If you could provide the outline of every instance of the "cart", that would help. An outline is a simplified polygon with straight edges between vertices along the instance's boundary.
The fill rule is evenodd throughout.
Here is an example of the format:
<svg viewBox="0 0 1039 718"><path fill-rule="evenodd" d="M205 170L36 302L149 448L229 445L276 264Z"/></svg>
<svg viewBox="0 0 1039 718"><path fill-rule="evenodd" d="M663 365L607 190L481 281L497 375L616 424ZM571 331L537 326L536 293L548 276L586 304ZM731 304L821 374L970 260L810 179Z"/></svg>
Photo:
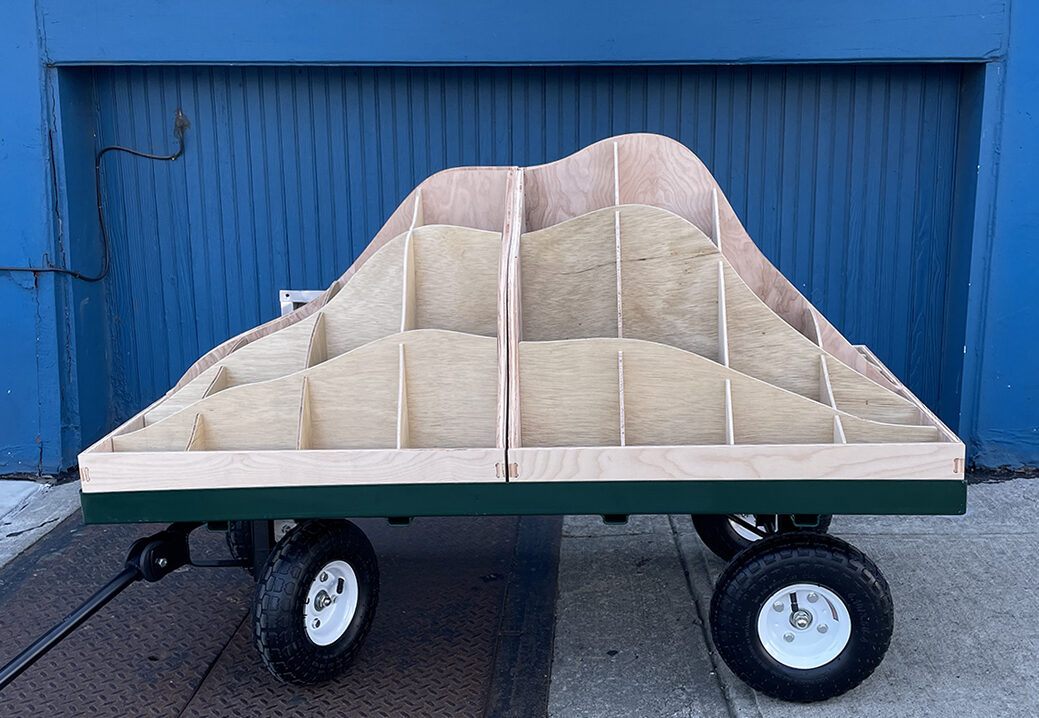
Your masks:
<svg viewBox="0 0 1039 718"><path fill-rule="evenodd" d="M792 701L814 701L841 694L864 680L882 660L894 627L891 591L878 567L864 554L826 532L832 514L957 514L965 512L964 444L866 348L852 345L761 255L705 166L688 149L668 138L638 133L604 140L560 161L535 167L456 168L429 177L405 199L354 265L322 295L294 312L231 339L202 357L168 394L81 454L82 508L88 523L173 522L170 529L135 546L115 593L139 578L154 580L191 561L186 536L198 525L227 530L233 561L255 570L254 642L270 672L280 680L306 684L332 679L350 663L369 630L378 600L378 561L363 532L343 517L384 517L397 524L418 516L591 514L616 523L633 514L689 514L706 545L729 564L717 583L709 614L717 652L740 678L764 693Z"/></svg>

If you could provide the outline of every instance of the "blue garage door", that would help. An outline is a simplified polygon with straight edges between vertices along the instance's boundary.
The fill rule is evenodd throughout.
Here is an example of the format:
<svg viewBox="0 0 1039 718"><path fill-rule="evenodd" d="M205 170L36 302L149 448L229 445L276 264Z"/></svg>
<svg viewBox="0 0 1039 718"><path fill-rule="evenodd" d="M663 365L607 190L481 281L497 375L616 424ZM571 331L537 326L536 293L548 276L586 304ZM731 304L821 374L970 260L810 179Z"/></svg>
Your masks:
<svg viewBox="0 0 1039 718"><path fill-rule="evenodd" d="M966 289L946 286L962 65L826 66L611 68L93 68L99 143L149 148L169 147L173 111L181 106L192 121L184 160L171 164L149 163L116 154L105 160L104 188L111 224L113 268L106 290L111 322L113 379L124 416L160 395L207 348L278 313L276 291L282 288L323 288L347 268L407 192L425 176L454 165L533 164L553 160L609 135L643 130L674 136L696 152L715 175L762 251L854 342L869 344L926 403L937 404L941 378L942 333L948 297Z"/></svg>

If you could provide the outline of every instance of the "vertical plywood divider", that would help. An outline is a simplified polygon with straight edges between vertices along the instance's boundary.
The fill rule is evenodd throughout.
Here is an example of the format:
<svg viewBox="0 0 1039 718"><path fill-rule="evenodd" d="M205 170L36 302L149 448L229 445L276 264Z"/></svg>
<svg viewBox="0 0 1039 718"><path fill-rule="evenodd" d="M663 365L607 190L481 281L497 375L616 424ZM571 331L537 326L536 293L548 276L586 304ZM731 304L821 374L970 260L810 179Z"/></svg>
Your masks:
<svg viewBox="0 0 1039 718"><path fill-rule="evenodd" d="M614 141L613 144L613 167L614 189L614 206L620 206L619 187L619 147L618 142Z"/></svg>
<svg viewBox="0 0 1039 718"><path fill-rule="evenodd" d="M718 188L714 187L712 191L712 238L719 251L722 251L718 192Z"/></svg>
<svg viewBox="0 0 1039 718"><path fill-rule="evenodd" d="M202 398L208 397L226 388L229 383L228 371L224 365L219 365L212 379L203 394Z"/></svg>
<svg viewBox="0 0 1039 718"><path fill-rule="evenodd" d="M338 293L342 286L342 279L340 278L331 284L324 294L322 305L322 310Z"/></svg>
<svg viewBox="0 0 1039 718"><path fill-rule="evenodd" d="M396 442L396 449L408 448L409 442L409 420L407 402L405 344L399 344L398 387Z"/></svg>
<svg viewBox="0 0 1039 718"><path fill-rule="evenodd" d="M618 378L619 400L619 431L620 447L626 446L626 427L625 404L624 374L623 363L623 351L618 351Z"/></svg>
<svg viewBox="0 0 1039 718"><path fill-rule="evenodd" d="M814 343L822 349L822 337L818 319L814 311L809 308L808 313L810 320L810 327L814 332Z"/></svg>
<svg viewBox="0 0 1039 718"><path fill-rule="evenodd" d="M302 450L313 448L312 435L312 419L309 384L311 379L307 376L304 376L301 387L296 448Z"/></svg>
<svg viewBox="0 0 1039 718"><path fill-rule="evenodd" d="M411 223L406 234L402 265L402 294L400 331L405 332L416 328L416 303L414 253L413 235L416 227L421 221L421 190L416 191Z"/></svg>
<svg viewBox="0 0 1039 718"><path fill-rule="evenodd" d="M614 141L613 147L614 204L617 208L614 214L616 269L617 320L617 338L623 338L622 274L621 261L621 214L619 208L619 172L618 143Z"/></svg>
<svg viewBox="0 0 1039 718"><path fill-rule="evenodd" d="M328 360L327 342L324 313L320 311L316 317L309 340L304 368L309 368Z"/></svg>
<svg viewBox="0 0 1039 718"><path fill-rule="evenodd" d="M820 354L819 359L820 382L819 401L836 411L837 407L832 388L825 354ZM835 414L833 418L833 443L838 444L846 444L847 442L842 422L840 416Z"/></svg>
<svg viewBox="0 0 1039 718"><path fill-rule="evenodd" d="M499 345L498 448L521 447L521 436L519 390L519 344L522 340L522 313L520 267L519 261L521 236L525 229L524 169L515 167L510 176L502 240L502 257L499 272Z"/></svg>
<svg viewBox="0 0 1039 718"><path fill-rule="evenodd" d="M616 294L617 316L617 338L624 338L623 327L622 274L621 257L621 220L619 188L619 143L613 142L613 151L614 206L619 208L614 211L615 247ZM620 447L626 446L625 390L624 385L623 351L618 351L618 377L619 411L618 422Z"/></svg>
<svg viewBox="0 0 1039 718"><path fill-rule="evenodd" d="M718 336L718 345L719 363L726 367L729 367L729 356L725 292L724 261L720 259L718 263L717 282Z"/></svg>
<svg viewBox="0 0 1039 718"><path fill-rule="evenodd" d="M618 338L624 338L623 327L622 286L621 249L621 235L620 231L621 215L620 211L616 209L615 214L616 280L617 308L617 334Z"/></svg>
<svg viewBox="0 0 1039 718"><path fill-rule="evenodd" d="M833 409L837 409L835 398L833 392L826 359L825 355L820 354L820 378L819 401Z"/></svg>
<svg viewBox="0 0 1039 718"><path fill-rule="evenodd" d="M847 442L840 416L835 414L833 418L833 443L838 444L846 444Z"/></svg>
<svg viewBox="0 0 1039 718"><path fill-rule="evenodd" d="M206 449L205 419L201 413L195 415L191 433L185 448L186 451L200 451Z"/></svg>
<svg viewBox="0 0 1039 718"><path fill-rule="evenodd" d="M725 417L725 428L726 444L730 445L734 445L734 425L732 403L731 379L724 379Z"/></svg>

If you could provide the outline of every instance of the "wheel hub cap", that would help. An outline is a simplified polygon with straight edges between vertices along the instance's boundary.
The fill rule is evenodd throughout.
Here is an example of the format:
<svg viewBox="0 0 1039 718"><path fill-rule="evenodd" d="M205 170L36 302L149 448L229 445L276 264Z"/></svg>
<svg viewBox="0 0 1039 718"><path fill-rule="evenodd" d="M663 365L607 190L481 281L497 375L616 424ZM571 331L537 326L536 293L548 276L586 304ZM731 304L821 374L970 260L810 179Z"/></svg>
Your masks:
<svg viewBox="0 0 1039 718"><path fill-rule="evenodd" d="M333 643L343 636L353 619L359 601L359 586L355 572L347 562L337 560L326 564L316 575L308 590L305 602L303 619L308 638L316 645L325 646Z"/></svg>
<svg viewBox="0 0 1039 718"><path fill-rule="evenodd" d="M825 665L839 656L849 642L852 628L850 614L843 600L832 590L817 584L800 583L786 586L776 591L764 601L758 613L757 624L758 637L767 653L781 664L798 669L812 669ZM811 604L811 611L804 606Z"/></svg>
<svg viewBox="0 0 1039 718"><path fill-rule="evenodd" d="M790 622L793 627L804 630L809 627L813 621L813 615L807 611L802 609L792 613L790 616Z"/></svg>

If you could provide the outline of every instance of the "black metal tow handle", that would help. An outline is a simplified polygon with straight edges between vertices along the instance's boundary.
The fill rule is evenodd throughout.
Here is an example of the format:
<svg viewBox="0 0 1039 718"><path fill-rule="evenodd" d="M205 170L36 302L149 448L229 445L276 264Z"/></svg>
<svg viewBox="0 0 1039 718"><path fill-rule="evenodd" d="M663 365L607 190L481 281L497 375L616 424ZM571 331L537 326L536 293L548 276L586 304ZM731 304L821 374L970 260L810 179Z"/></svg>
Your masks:
<svg viewBox="0 0 1039 718"><path fill-rule="evenodd" d="M139 539L131 546L122 571L48 632L23 651L0 670L0 691L69 634L130 585L139 580L157 581L179 568L190 563L188 536L201 523L175 523L155 535Z"/></svg>

